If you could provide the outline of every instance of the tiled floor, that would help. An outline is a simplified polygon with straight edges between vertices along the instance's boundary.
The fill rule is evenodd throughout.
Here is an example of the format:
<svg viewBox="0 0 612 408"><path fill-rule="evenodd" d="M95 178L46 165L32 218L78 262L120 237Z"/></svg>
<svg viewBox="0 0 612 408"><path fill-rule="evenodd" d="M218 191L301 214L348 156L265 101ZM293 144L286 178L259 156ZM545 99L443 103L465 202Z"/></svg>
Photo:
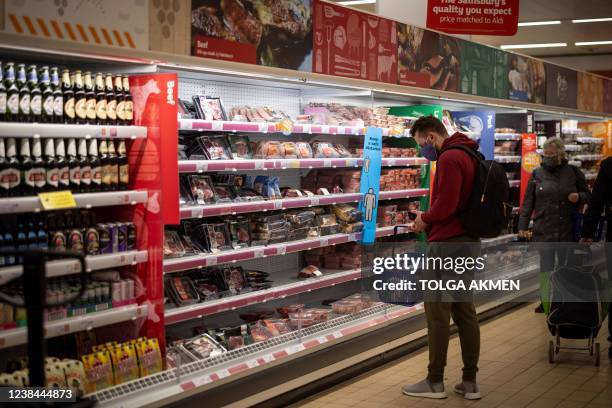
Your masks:
<svg viewBox="0 0 612 408"><path fill-rule="evenodd" d="M601 367L595 367L587 353L583 355L563 353L559 355L559 362L552 365L548 363L548 342L551 337L545 325L544 315L533 313L534 305L528 305L481 325L482 349L478 379L483 397L480 401L467 401L451 392L446 400L427 400L402 395L400 389L403 384L420 381L425 377L428 354L424 349L339 385L292 406L292 408L344 408L349 407L372 408L419 407L498 407L519 408L523 407L544 408L552 407L569 408L589 407L598 408L612 408L612 367L607 357L607 321L600 332L599 338L602 348ZM461 358L458 337L453 337L450 343L445 383L448 392L461 377ZM564 339L562 345L571 343Z"/></svg>

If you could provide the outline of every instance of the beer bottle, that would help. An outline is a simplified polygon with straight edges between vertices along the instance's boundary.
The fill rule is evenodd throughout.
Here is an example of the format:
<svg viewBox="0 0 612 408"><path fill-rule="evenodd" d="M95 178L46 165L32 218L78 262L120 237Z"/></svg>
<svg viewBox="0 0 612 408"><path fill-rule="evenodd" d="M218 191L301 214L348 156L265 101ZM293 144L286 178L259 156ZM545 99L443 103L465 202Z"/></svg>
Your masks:
<svg viewBox="0 0 612 408"><path fill-rule="evenodd" d="M125 111L124 115L125 117L125 121L127 125L131 125L133 121L133 104L132 97L130 93L129 83L129 79L126 75L123 78L123 97L125 105L124 109Z"/></svg>
<svg viewBox="0 0 612 408"><path fill-rule="evenodd" d="M81 70L76 70L74 78L74 86L73 86L75 98L75 105L76 123L81 124L87 123L87 114L86 105L87 101L83 84L82 75Z"/></svg>
<svg viewBox="0 0 612 408"><path fill-rule="evenodd" d="M60 214L50 214L47 220L49 231L49 237L50 249L60 250L66 250L67 245L65 232L64 229L64 217Z"/></svg>
<svg viewBox="0 0 612 408"><path fill-rule="evenodd" d="M42 119L42 94L39 86L38 81L37 69L35 65L29 65L27 72L27 79L28 85L30 92L30 121L40 123Z"/></svg>
<svg viewBox="0 0 612 408"><path fill-rule="evenodd" d="M92 82L91 72L85 72L84 77L84 85L86 101L86 112L87 122L90 124L97 124L96 115L96 98Z"/></svg>
<svg viewBox="0 0 612 408"><path fill-rule="evenodd" d="M78 140L78 158L80 169L80 192L88 192L90 191L92 176L91 171L91 167L88 159L87 152L86 139L82 138Z"/></svg>
<svg viewBox="0 0 612 408"><path fill-rule="evenodd" d="M107 103L106 94L104 86L104 79L102 73L97 73L95 79L95 85L96 107L96 113L97 123L101 125L106 124L107 116Z"/></svg>
<svg viewBox="0 0 612 408"><path fill-rule="evenodd" d="M5 69L5 73L6 77L5 83L7 95L7 109L5 117L5 120L13 122L18 121L19 111L19 89L16 82L15 75L15 70L14 63L11 62L6 65Z"/></svg>
<svg viewBox="0 0 612 408"><path fill-rule="evenodd" d="M42 157L42 143L40 138L34 138L32 144L32 167L31 174L32 180L34 184L34 194L37 194L46 190L46 180L47 179L46 172L45 163Z"/></svg>
<svg viewBox="0 0 612 408"><path fill-rule="evenodd" d="M55 140L55 155L59 176L59 190L68 190L70 187L70 170L66 159L65 152L65 144L64 139L60 138Z"/></svg>
<svg viewBox="0 0 612 408"><path fill-rule="evenodd" d="M2 63L0 61L0 121L4 121L6 120L7 108L7 92L3 77Z"/></svg>
<svg viewBox="0 0 612 408"><path fill-rule="evenodd" d="M49 243L49 236L44 222L41 216L41 218L38 224L37 238L38 242L38 247L41 249L48 249Z"/></svg>
<svg viewBox="0 0 612 408"><path fill-rule="evenodd" d="M53 97L53 123L63 123L64 119L63 114L64 110L63 95L59 79L58 68L53 66L51 69L51 86Z"/></svg>
<svg viewBox="0 0 612 408"><path fill-rule="evenodd" d="M118 146L118 155L119 177L119 190L127 190L129 183L129 176L128 157L127 157L125 140L120 140Z"/></svg>
<svg viewBox="0 0 612 408"><path fill-rule="evenodd" d="M80 164L77 158L76 142L74 138L68 139L67 154L67 161L69 169L70 185L70 190L74 192L80 192Z"/></svg>
<svg viewBox="0 0 612 408"><path fill-rule="evenodd" d="M88 154L89 163L91 170L91 178L90 191L94 192L101 191L102 183L102 170L100 164L100 159L98 156L98 148L97 139L89 139Z"/></svg>
<svg viewBox="0 0 612 408"><path fill-rule="evenodd" d="M113 140L109 140L107 144L108 146L108 152L110 167L111 186L111 190L118 190L119 186L119 159L116 153L114 142Z"/></svg>
<svg viewBox="0 0 612 408"><path fill-rule="evenodd" d="M15 138L8 138L6 142L6 155L7 159L8 167L5 171L4 177L6 177L8 185L8 195L12 197L20 195L21 179L20 161L17 158L17 151L16 142Z"/></svg>
<svg viewBox="0 0 612 408"><path fill-rule="evenodd" d="M99 150L100 161L101 173L101 191L107 191L111 190L111 169L110 158L108 154L108 148L107 141L103 139L100 143Z"/></svg>
<svg viewBox="0 0 612 408"><path fill-rule="evenodd" d="M58 190L59 186L59 170L55 155L54 139L50 138L45 139L44 152L44 159L46 171L46 190L50 191L54 191Z"/></svg>
<svg viewBox="0 0 612 408"><path fill-rule="evenodd" d="M30 153L30 142L28 138L22 138L20 146L20 162L21 178L20 195L24 196L28 196L33 194L34 188L34 184L31 177L31 172L33 165Z"/></svg>
<svg viewBox="0 0 612 408"><path fill-rule="evenodd" d="M82 253L84 249L83 244L83 238L82 231L80 227L81 221L78 213L66 213L65 217L66 223L67 249L73 251L77 252Z"/></svg>
<svg viewBox="0 0 612 408"><path fill-rule="evenodd" d="M114 79L114 88L115 96L117 103L116 107L117 123L119 125L125 125L125 101L123 95L122 82L120 76L116 76Z"/></svg>
<svg viewBox="0 0 612 408"><path fill-rule="evenodd" d="M7 158L6 160L5 141L3 138L0 138L0 197L9 197L9 176L10 168Z"/></svg>
<svg viewBox="0 0 612 408"><path fill-rule="evenodd" d="M31 217L28 221L27 230L27 234L28 248L35 249L39 247L37 232L37 231L34 225L34 221Z"/></svg>
<svg viewBox="0 0 612 408"><path fill-rule="evenodd" d="M54 122L54 101L53 90L51 84L49 73L49 66L43 66L40 71L39 75L42 95L42 122L49 123Z"/></svg>
<svg viewBox="0 0 612 408"><path fill-rule="evenodd" d="M70 73L68 69L64 69L62 72L62 80L63 108L63 115L65 123L75 123L75 99L74 92L71 81Z"/></svg>
<svg viewBox="0 0 612 408"><path fill-rule="evenodd" d="M106 94L107 106L107 124L112 125L116 124L117 117L116 113L117 101L113 88L112 75L107 73L105 81Z"/></svg>
<svg viewBox="0 0 612 408"><path fill-rule="evenodd" d="M25 64L19 64L17 71L17 86L19 90L19 110L18 121L23 122L30 122L30 90L27 82L26 75Z"/></svg>

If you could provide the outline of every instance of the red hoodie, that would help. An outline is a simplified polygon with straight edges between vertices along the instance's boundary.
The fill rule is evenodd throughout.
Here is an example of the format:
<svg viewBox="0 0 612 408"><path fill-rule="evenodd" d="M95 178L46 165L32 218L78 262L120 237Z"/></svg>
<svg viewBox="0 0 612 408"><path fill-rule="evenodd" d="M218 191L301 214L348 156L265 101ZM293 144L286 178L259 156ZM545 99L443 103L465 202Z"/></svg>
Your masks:
<svg viewBox="0 0 612 408"><path fill-rule="evenodd" d="M459 212L466 207L472 188L477 164L476 160L463 151L456 149L452 149L442 153L437 161L435 178L431 194L431 205L429 210L422 215L422 219L428 226L428 241L442 241L466 233L458 216ZM461 133L457 132L442 143L442 151L451 146L463 145L478 151L479 144Z"/></svg>

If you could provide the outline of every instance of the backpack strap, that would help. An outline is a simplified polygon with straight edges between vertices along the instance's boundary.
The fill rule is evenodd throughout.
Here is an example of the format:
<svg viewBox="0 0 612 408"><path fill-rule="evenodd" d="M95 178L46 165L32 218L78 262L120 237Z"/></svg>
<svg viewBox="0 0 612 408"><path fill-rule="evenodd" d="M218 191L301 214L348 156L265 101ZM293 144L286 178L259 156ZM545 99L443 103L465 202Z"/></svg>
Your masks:
<svg viewBox="0 0 612 408"><path fill-rule="evenodd" d="M440 156L445 152L449 150L459 150L463 151L478 161L480 161L484 160L484 156L479 152L475 151L475 150L464 145L454 145L446 148L441 151Z"/></svg>

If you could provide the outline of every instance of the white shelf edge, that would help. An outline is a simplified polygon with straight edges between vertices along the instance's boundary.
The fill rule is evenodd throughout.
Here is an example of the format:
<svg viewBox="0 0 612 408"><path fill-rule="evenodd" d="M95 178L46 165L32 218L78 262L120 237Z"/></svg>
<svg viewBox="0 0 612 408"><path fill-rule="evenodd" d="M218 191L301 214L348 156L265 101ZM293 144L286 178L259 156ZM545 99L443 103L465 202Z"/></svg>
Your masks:
<svg viewBox="0 0 612 408"><path fill-rule="evenodd" d="M121 191L86 193L76 193L73 195L78 208L87 208L111 206L124 205L133 205L146 202L148 197L146 190L121 190ZM0 201L0 214L11 214L29 212L40 212L44 210L38 196L28 196L24 197L18 197L2 198Z"/></svg>
<svg viewBox="0 0 612 408"><path fill-rule="evenodd" d="M297 208L305 208L315 206L359 202L361 199L361 193L340 193L342 194L321 195L306 197L289 198L270 200L262 200L250 202L236 202L205 205L191 205L180 207L181 219L189 219L214 216L242 214L263 211L288 209ZM421 197L429 194L429 189L423 188L413 189L386 191L381 191L379 195L379 200L386 200L406 198Z"/></svg>
<svg viewBox="0 0 612 408"><path fill-rule="evenodd" d="M101 125L77 124L36 123L0 122L0 137L15 138L34 138L38 137L45 138L97 138L120 139L142 139L147 137L147 128L142 126Z"/></svg>
<svg viewBox="0 0 612 408"><path fill-rule="evenodd" d="M86 256L86 267L89 272L123 266L132 265L147 262L149 253L145 250L130 251L90 256ZM78 260L57 260L47 262L46 276L49 278L75 274L79 273L80 269L80 265ZM0 285L4 284L9 281L22 275L24 268L20 265L0 268Z"/></svg>
<svg viewBox="0 0 612 408"><path fill-rule="evenodd" d="M147 305L133 305L123 306L106 310L54 321L45 322L45 338L52 338L67 334L91 329L125 321L147 316ZM27 327L18 328L0 331L0 349L18 345L25 344L27 340Z"/></svg>

